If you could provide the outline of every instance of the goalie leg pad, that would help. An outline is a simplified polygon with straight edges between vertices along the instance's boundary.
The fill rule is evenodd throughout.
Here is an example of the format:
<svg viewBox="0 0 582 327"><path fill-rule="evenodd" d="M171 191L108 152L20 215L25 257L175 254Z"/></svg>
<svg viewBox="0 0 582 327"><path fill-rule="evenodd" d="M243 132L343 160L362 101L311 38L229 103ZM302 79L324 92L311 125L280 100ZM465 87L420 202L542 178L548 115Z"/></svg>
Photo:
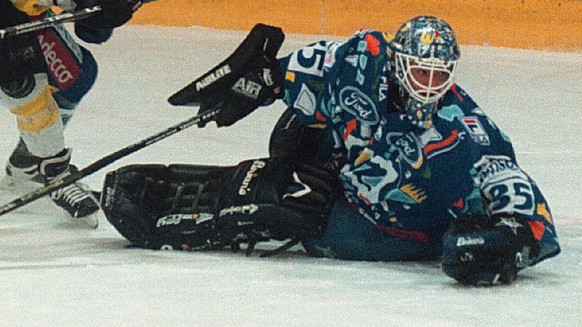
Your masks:
<svg viewBox="0 0 582 327"><path fill-rule="evenodd" d="M254 242L271 239L300 239L322 233L327 216L335 197L338 183L335 176L311 166L289 164L281 160L262 159L246 161L236 166L226 167L183 165L138 165L128 166L107 174L101 201L103 210L110 223L126 238L138 247L158 249L198 249L212 247L222 247L243 242Z"/></svg>
<svg viewBox="0 0 582 327"><path fill-rule="evenodd" d="M107 174L101 199L101 206L109 222L127 239L138 247L157 249L193 249L209 247L211 243L213 227L214 210L217 201L218 185L212 181L215 178L220 181L226 169L204 166L194 166L130 165Z"/></svg>
<svg viewBox="0 0 582 327"><path fill-rule="evenodd" d="M336 176L315 166L306 164L297 164L285 159L259 159L242 162L238 165L234 174L232 187L226 188L221 197L219 216L217 223L217 227L221 232L228 231L225 235L224 242L232 236L230 231L239 228L244 227L237 236L243 240L284 239L304 239L308 237L321 234L325 227L329 213L338 192L339 186Z"/></svg>

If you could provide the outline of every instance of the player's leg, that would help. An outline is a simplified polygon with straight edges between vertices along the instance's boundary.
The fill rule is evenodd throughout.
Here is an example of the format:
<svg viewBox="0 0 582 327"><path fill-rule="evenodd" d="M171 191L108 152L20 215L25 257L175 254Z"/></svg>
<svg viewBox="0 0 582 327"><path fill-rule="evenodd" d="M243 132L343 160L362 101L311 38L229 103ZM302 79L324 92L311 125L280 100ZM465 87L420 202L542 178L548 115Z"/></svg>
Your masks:
<svg viewBox="0 0 582 327"><path fill-rule="evenodd" d="M54 28L44 30L37 36L40 48L46 62L48 71L48 81L51 87L53 97L56 101L59 108L63 126L66 126L82 98L87 94L94 84L97 74L97 63L90 52L76 43L73 38L64 27L58 26ZM31 153L23 140L19 140L5 167L7 175L19 180L30 180L38 183L42 183L42 179L38 174L38 166L41 159ZM50 11L45 15L53 15Z"/></svg>
<svg viewBox="0 0 582 327"><path fill-rule="evenodd" d="M53 88L48 84L47 63L43 55L43 51L35 35L29 33L3 40L0 55L0 104L16 115L18 129L20 133L20 140L17 152L29 158L34 167L27 176L33 179L42 180L45 184L60 176L69 173L70 150L64 147L63 125L58 105L52 95ZM68 212L74 217L83 217L97 211L99 207L91 192L77 184L73 184L50 194L53 201ZM10 3L6 4L2 1L2 24L12 25L28 21L28 17L13 7Z"/></svg>
<svg viewBox="0 0 582 327"><path fill-rule="evenodd" d="M370 261L396 261L437 259L442 250L440 242L419 242L412 239L388 235L380 231L349 204L344 198L337 200L330 214L327 226L323 235L304 240L302 244L309 254L320 257L327 257L347 260Z"/></svg>

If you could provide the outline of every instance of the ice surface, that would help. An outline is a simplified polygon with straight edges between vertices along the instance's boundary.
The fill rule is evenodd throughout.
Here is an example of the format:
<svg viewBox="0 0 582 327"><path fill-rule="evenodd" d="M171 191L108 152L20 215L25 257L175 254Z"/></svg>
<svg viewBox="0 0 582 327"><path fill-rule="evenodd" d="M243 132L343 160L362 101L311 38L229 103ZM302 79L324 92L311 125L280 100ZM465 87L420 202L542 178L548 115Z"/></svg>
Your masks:
<svg viewBox="0 0 582 327"><path fill-rule="evenodd" d="M579 191L582 180L582 113L582 55L471 46L465 46L457 80L512 139L521 165L538 183L551 205L563 249L562 255L523 271L519 280L510 286L489 288L461 287L442 273L437 263L381 263L349 262L308 258L294 253L263 259L227 252L182 253L124 249L127 243L101 216L98 230L83 229L71 223L44 198L0 218L0 326L545 326L582 326L582 203ZM165 99L226 57L247 33L199 28L168 28L148 26L129 26L117 29L111 41L101 46L88 45L101 65L97 85L79 107L66 132L68 145L73 147L73 161L82 168L104 156L156 133L195 114L191 108L170 107ZM96 190L100 189L105 172L130 163L189 163L228 165L253 157L266 156L270 130L284 108L281 103L262 109L230 128L191 128L114 163L83 180ZM18 139L14 116L5 111L0 117L3 125L0 163L7 159ZM281 54L323 37L288 35ZM20 195L0 189L0 199L4 204Z"/></svg>

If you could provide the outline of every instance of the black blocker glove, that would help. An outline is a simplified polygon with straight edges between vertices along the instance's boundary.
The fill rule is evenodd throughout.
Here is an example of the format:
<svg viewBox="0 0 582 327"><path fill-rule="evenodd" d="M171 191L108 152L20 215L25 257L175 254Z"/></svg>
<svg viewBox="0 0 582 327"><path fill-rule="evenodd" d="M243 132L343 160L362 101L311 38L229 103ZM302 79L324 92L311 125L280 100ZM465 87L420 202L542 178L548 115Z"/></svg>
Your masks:
<svg viewBox="0 0 582 327"><path fill-rule="evenodd" d="M475 215L458 218L452 222L450 228L445 234L443 240L443 253L442 268L445 273L462 284L466 285L485 286L499 284L509 284L516 279L518 271L530 266L532 262L539 254L539 244L535 239L527 220L521 217L513 215L497 215L490 217L483 215Z"/></svg>
<svg viewBox="0 0 582 327"><path fill-rule="evenodd" d="M249 73L238 79L231 88L217 93L202 100L198 114L219 108L222 110L213 118L218 127L229 126L248 115L259 107L272 104L275 100L283 97L283 78L278 66L277 59L271 60L263 55L255 60ZM198 127L204 127L206 123L201 123Z"/></svg>
<svg viewBox="0 0 582 327"><path fill-rule="evenodd" d="M232 54L219 64L171 96L167 101L171 104L177 106L185 105L190 106L199 106L199 116L209 112L208 119L203 119L199 126L203 127L207 121L215 120L219 127L231 125L243 118L259 107L268 105L283 97L283 77L278 65L276 55L284 40L284 32L279 28L262 24L257 24Z"/></svg>

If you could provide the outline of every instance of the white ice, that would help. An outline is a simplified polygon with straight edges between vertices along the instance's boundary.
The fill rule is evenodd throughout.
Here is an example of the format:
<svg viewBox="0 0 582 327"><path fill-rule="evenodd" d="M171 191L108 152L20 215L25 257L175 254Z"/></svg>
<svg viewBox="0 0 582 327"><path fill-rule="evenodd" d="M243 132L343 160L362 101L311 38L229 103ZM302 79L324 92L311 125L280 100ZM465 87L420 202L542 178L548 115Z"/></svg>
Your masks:
<svg viewBox="0 0 582 327"><path fill-rule="evenodd" d="M438 263L388 263L348 262L309 258L294 253L266 259L227 252L163 252L123 248L128 244L100 214L100 227L92 231L72 224L45 198L0 217L0 326L488 326L581 326L582 322L582 207L579 188L582 181L582 78L582 54L465 46L457 80L513 140L520 165L537 181L551 206L563 250L561 255L522 272L519 280L510 286L487 288L461 287L442 273ZM149 26L126 26L116 31L111 41L101 46L88 45L101 65L98 82L77 111L66 132L67 144L73 148L73 162L83 168L108 154L153 135L196 114L192 108L171 107L166 101L167 97L225 58L242 40L247 32L191 28L168 28ZM270 130L284 108L281 103L262 109L230 128L193 127L129 156L84 179L93 189L100 189L106 172L131 163L185 163L231 165L244 159L266 156ZM0 163L5 162L18 139L14 116L6 111L1 114ZM323 37L288 35L281 55ZM1 190L0 199L4 204L21 194Z"/></svg>

